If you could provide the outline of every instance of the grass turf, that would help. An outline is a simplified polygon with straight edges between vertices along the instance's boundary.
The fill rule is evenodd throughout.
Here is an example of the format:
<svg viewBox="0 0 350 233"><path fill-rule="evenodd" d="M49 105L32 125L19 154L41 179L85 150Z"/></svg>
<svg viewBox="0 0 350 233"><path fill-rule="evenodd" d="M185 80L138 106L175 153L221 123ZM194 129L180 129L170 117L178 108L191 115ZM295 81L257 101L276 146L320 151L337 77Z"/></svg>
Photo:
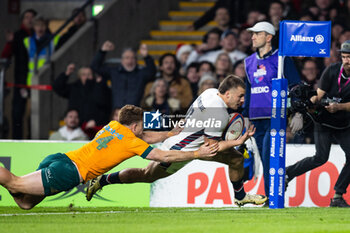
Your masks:
<svg viewBox="0 0 350 233"><path fill-rule="evenodd" d="M14 207L0 207L0 233L25 232L46 232L50 233L61 232L75 233L86 232L96 233L111 232L150 232L155 233L162 232L232 232L236 233L241 232L266 232L270 233L293 232L350 232L350 209L332 208L290 208L273 210L266 208L220 208L216 209L212 208L122 208L118 207L102 208L80 208L76 207L60 208L37 207L30 211L24 211Z"/></svg>

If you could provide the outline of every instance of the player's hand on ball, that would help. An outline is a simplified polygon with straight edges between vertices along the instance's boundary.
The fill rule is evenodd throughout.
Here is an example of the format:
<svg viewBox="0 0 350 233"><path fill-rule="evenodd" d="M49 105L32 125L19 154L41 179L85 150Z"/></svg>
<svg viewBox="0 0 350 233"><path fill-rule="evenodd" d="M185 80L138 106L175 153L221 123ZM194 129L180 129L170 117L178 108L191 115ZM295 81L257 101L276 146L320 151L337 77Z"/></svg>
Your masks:
<svg viewBox="0 0 350 233"><path fill-rule="evenodd" d="M244 134L238 139L237 139L239 142L239 144L242 144L251 137L255 134L256 129L253 124L251 124Z"/></svg>

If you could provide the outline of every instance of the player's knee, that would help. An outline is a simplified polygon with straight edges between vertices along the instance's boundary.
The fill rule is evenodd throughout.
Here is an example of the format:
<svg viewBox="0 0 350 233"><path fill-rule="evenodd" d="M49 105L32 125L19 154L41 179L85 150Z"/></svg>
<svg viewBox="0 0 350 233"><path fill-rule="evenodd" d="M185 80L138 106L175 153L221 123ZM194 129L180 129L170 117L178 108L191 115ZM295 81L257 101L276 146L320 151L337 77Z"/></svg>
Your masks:
<svg viewBox="0 0 350 233"><path fill-rule="evenodd" d="M18 205L21 209L25 210L29 210L33 208L35 205L30 203L18 203Z"/></svg>
<svg viewBox="0 0 350 233"><path fill-rule="evenodd" d="M148 167L142 169L142 174L144 178L144 181L148 183L154 182L155 180L153 178L152 173L153 175L152 170Z"/></svg>

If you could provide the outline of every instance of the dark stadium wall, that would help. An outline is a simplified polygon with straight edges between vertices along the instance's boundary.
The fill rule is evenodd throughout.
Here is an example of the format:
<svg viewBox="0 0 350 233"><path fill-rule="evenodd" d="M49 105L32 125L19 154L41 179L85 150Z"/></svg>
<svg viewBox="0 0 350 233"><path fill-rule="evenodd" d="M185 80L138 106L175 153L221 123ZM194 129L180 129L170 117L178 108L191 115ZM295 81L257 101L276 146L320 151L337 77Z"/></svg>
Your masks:
<svg viewBox="0 0 350 233"><path fill-rule="evenodd" d="M0 43L1 51L6 42L5 35L6 30L16 31L19 27L20 24L19 13L10 13L9 7L8 3L10 2L7 0L2 0L4 1L0 1Z"/></svg>

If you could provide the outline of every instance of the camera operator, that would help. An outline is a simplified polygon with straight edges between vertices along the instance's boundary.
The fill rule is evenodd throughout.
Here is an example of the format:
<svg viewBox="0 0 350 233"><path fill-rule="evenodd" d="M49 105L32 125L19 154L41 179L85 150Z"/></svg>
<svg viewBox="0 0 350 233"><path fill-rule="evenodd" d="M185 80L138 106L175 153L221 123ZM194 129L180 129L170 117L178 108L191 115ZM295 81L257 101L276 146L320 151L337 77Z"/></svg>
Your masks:
<svg viewBox="0 0 350 233"><path fill-rule="evenodd" d="M316 154L312 157L307 157L293 165L286 168L286 187L293 178L322 165L328 161L332 141L332 137L339 143L346 156L346 162L338 178L334 188L335 194L330 203L330 207L350 207L350 205L343 199L343 195L346 191L349 184L350 178L350 125L349 123L350 117L350 40L346 40L341 46L340 50L342 62L330 65L323 73L320 80L319 87L315 96L311 97L310 101L315 104L321 103L324 107L324 113L322 117L318 118L321 122L315 122L315 129L314 133L316 150Z"/></svg>

